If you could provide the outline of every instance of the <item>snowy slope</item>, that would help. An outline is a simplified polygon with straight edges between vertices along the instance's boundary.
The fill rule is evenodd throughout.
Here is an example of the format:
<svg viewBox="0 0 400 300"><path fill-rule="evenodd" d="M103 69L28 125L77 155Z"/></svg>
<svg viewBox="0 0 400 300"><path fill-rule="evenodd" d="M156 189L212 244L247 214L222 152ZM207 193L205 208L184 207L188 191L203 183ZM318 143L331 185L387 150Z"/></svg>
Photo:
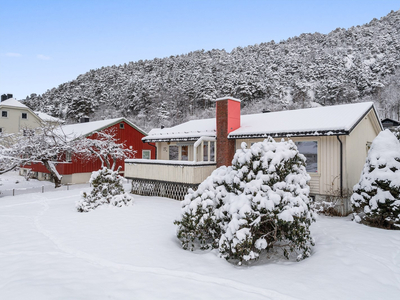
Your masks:
<svg viewBox="0 0 400 300"><path fill-rule="evenodd" d="M353 223L347 218L335 218L321 217L311 228L316 241L311 257L298 263L280 259L269 261L261 260L252 266L235 266L217 257L216 251L200 252L183 251L175 235L176 228L173 223L180 211L180 202L164 198L135 196L135 203L132 207L99 209L90 213L77 213L73 205L79 197L79 191L72 190L0 198L0 299L85 299L308 299L397 299L400 294L400 237L398 232L371 228Z"/></svg>

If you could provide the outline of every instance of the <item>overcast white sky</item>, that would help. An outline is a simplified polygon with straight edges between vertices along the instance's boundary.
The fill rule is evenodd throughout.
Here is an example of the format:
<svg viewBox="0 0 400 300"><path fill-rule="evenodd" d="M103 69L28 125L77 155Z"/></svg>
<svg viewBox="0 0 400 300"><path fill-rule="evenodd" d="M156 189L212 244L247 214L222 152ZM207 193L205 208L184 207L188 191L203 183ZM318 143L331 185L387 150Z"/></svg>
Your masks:
<svg viewBox="0 0 400 300"><path fill-rule="evenodd" d="M32 93L40 94L62 83L73 80L79 75L93 69L140 60L182 54L201 49L209 50L215 48L229 51L238 46L246 46L272 40L278 41L305 33L321 32L327 33L338 27L346 28L367 23L374 18L379 18L394 10L400 10L400 0L245 0L241 1L229 0L163 0L130 1L126 0L47 0L1 0L0 5L0 94L11 93L18 99L23 99Z"/></svg>

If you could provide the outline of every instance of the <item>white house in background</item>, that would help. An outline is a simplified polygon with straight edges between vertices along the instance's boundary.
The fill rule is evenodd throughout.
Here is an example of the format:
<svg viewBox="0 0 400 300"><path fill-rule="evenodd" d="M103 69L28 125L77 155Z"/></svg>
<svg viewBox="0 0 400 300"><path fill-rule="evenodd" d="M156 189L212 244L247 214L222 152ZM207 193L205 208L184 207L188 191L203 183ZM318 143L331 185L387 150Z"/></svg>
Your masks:
<svg viewBox="0 0 400 300"><path fill-rule="evenodd" d="M182 199L188 187L196 188L214 169L222 165L230 165L235 151L240 148L241 142L246 142L248 146L271 136L278 141L284 138L290 138L297 144L299 151L307 157L307 170L311 177L311 194L317 197L327 195L334 190L343 194L347 189L351 189L359 179L371 142L383 128L372 102L359 103L248 115L240 115L240 100L229 98L216 99L216 118L190 121L170 128L153 129L142 141L156 143L157 151L157 160L126 160L125 176L133 180L133 188L139 193L154 194ZM346 212L350 209L345 206L342 210Z"/></svg>
<svg viewBox="0 0 400 300"><path fill-rule="evenodd" d="M0 133L17 133L21 130L32 130L40 126L44 123L48 123L54 125L62 125L64 122L60 119L51 116L45 113L39 112L34 112L24 104L13 98L11 98L0 102Z"/></svg>
<svg viewBox="0 0 400 300"><path fill-rule="evenodd" d="M21 130L25 129L29 130L37 128L42 122L39 116L38 116L29 108L16 99L12 98L0 102L0 132L5 133L17 133Z"/></svg>

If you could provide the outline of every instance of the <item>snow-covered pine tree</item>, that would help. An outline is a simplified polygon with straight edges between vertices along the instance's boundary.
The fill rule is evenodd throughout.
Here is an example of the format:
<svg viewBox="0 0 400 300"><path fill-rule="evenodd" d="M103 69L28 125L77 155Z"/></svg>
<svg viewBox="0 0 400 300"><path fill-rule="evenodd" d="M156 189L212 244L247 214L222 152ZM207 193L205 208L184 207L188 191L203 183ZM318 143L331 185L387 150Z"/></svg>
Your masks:
<svg viewBox="0 0 400 300"><path fill-rule="evenodd" d="M299 153L295 144L291 141L275 142L271 137L263 142L255 143L248 150L246 144L242 143L242 149L237 151L232 162L232 166L217 168L199 187L197 191L190 191L182 204L182 217L174 223L179 226L177 233L182 242L183 248L193 250L198 242L201 249L218 248L221 256L227 259L233 259L239 263L257 259L263 250L269 251L275 248L281 248L285 257L289 258L292 253L297 252L297 260L308 257L313 243L309 228L314 219L310 203L308 182L310 178L305 169L305 157Z"/></svg>
<svg viewBox="0 0 400 300"><path fill-rule="evenodd" d="M125 193L122 184L122 177L118 174L119 168L117 171L113 171L105 167L98 171L92 172L90 182L93 187L92 191L88 195L86 192L82 192L80 200L76 203L76 207L79 212L88 212L102 205L107 204L118 207L130 205L133 203L133 198L129 194Z"/></svg>
<svg viewBox="0 0 400 300"><path fill-rule="evenodd" d="M400 229L400 143L391 131L385 130L380 133L374 140L369 151L359 183L354 186L351 200L354 210L356 211L355 220L373 226L394 229Z"/></svg>

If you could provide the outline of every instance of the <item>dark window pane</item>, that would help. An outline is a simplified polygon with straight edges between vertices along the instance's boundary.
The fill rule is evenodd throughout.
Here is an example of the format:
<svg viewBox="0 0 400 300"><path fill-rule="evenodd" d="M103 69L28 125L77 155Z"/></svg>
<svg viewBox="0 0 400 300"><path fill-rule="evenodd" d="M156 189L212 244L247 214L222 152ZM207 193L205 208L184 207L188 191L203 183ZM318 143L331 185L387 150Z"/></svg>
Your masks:
<svg viewBox="0 0 400 300"><path fill-rule="evenodd" d="M2 111L2 117L7 117L7 111Z"/></svg>
<svg viewBox="0 0 400 300"><path fill-rule="evenodd" d="M179 157L179 153L178 149L179 150L178 146L169 146L169 160L178 160Z"/></svg>
<svg viewBox="0 0 400 300"><path fill-rule="evenodd" d="M203 149L203 161L208 161L208 142L204 142Z"/></svg>
<svg viewBox="0 0 400 300"><path fill-rule="evenodd" d="M306 142L296 142L296 145L300 153L304 155L306 158L306 168L307 172L314 173L318 172L318 156L317 158L318 152L318 145L317 141L308 141Z"/></svg>
<svg viewBox="0 0 400 300"><path fill-rule="evenodd" d="M27 119L27 113L22 113L22 119Z"/></svg>
<svg viewBox="0 0 400 300"><path fill-rule="evenodd" d="M215 142L210 142L210 161L215 161Z"/></svg>

